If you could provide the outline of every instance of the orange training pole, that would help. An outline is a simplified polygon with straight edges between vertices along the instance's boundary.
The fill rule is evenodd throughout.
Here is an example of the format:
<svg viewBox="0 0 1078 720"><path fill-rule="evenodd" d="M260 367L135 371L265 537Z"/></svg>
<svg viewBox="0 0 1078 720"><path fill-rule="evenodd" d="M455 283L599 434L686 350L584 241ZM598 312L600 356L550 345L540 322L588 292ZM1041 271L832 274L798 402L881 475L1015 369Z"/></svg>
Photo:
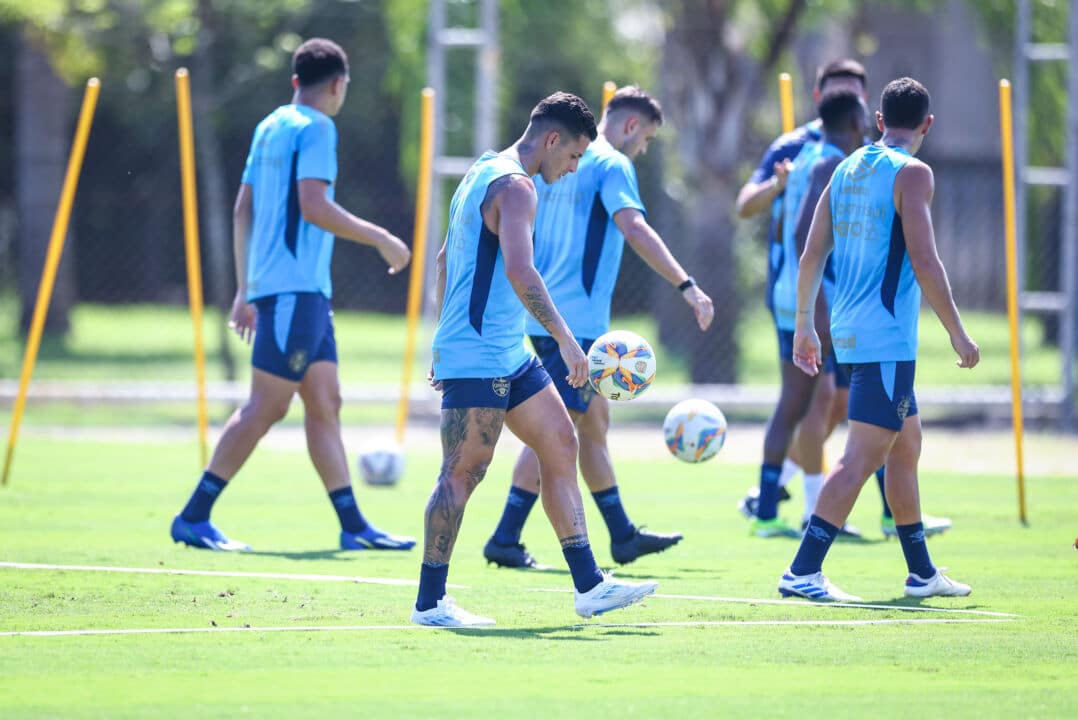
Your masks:
<svg viewBox="0 0 1078 720"><path fill-rule="evenodd" d="M603 85L602 102L602 109L604 110L617 89L617 85L612 81L607 80Z"/></svg>
<svg viewBox="0 0 1078 720"><path fill-rule="evenodd" d="M792 84L791 76L787 73L781 73L778 78L779 84L779 94L783 133L787 133L794 130L794 114Z"/></svg>
<svg viewBox="0 0 1078 720"><path fill-rule="evenodd" d="M19 389L13 412L4 464L0 484L7 485L20 425L25 408L27 392L39 349L47 313L61 256L89 133L100 89L98 78L90 78L87 82L72 148L50 237L44 268L39 286L25 351Z"/></svg>
<svg viewBox="0 0 1078 720"><path fill-rule="evenodd" d="M416 338L421 305L426 253L426 245L429 220L432 170L434 121L434 90L426 87L421 95L420 151L419 155L416 206L412 253L412 263L407 304L407 331L402 374L401 394L398 409L396 428L396 439L399 444L403 442L408 414L411 373L414 362Z"/></svg>
<svg viewBox="0 0 1078 720"><path fill-rule="evenodd" d="M187 68L179 68L175 74L177 103L186 263L189 297L194 335L194 359L196 371L198 425L201 463L204 468L208 461L207 437L208 419L206 394L205 357L202 329L203 295L202 291L193 131L189 75Z"/></svg>

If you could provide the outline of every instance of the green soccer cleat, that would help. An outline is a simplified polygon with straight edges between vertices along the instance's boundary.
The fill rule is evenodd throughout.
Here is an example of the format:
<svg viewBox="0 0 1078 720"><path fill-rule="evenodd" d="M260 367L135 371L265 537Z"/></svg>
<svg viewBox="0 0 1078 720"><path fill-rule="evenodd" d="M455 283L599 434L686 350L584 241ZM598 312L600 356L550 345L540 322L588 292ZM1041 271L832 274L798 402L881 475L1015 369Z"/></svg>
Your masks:
<svg viewBox="0 0 1078 720"><path fill-rule="evenodd" d="M781 518L776 517L768 520L763 520L758 518L754 519L750 525L750 534L762 538L783 537L797 539L802 538L802 533L797 529L791 526Z"/></svg>

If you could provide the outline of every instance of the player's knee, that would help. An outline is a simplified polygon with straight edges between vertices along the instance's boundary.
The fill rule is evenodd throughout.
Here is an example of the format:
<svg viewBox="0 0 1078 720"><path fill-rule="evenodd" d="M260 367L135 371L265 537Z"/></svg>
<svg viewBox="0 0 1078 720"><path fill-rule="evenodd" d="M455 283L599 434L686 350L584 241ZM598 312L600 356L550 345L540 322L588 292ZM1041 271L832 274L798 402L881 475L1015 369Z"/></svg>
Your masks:
<svg viewBox="0 0 1078 720"><path fill-rule="evenodd" d="M342 406L342 398L340 392L336 390L332 390L319 393L306 404L306 411L310 414L322 419L329 420L334 420L339 417Z"/></svg>
<svg viewBox="0 0 1078 720"><path fill-rule="evenodd" d="M290 405L290 398L274 399L252 398L240 413L245 421L261 426L264 430L283 419L287 415Z"/></svg>

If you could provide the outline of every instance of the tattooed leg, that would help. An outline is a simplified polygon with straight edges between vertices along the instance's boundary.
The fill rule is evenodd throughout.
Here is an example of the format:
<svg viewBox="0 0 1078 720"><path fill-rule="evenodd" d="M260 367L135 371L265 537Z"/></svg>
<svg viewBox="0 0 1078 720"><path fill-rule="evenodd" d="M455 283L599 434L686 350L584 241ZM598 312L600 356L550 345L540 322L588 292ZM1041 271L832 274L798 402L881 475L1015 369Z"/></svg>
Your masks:
<svg viewBox="0 0 1078 720"><path fill-rule="evenodd" d="M577 481L576 463L578 446L572 422L553 385L548 386L510 411L506 417L506 426L534 451L539 461L541 482L540 491L544 509L563 547L567 547L588 542L583 504Z"/></svg>
<svg viewBox="0 0 1078 720"><path fill-rule="evenodd" d="M485 474L492 457L504 420L505 412L499 409L487 408L468 408L442 410L441 434L443 447L443 462L439 477L426 507L425 520L424 563L445 564L449 562L468 499Z"/></svg>

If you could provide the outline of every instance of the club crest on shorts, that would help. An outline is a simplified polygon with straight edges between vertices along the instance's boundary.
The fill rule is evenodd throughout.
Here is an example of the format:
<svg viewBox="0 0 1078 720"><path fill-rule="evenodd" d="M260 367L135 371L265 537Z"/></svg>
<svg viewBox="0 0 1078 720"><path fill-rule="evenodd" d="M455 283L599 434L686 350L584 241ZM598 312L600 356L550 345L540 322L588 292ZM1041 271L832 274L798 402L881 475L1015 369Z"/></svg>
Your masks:
<svg viewBox="0 0 1078 720"><path fill-rule="evenodd" d="M911 405L911 396L907 395L902 398L898 404L897 409L898 419L905 421Z"/></svg>
<svg viewBox="0 0 1078 720"><path fill-rule="evenodd" d="M510 385L509 381L505 378L494 378L492 382L492 391L499 397L505 397L509 394Z"/></svg>
<svg viewBox="0 0 1078 720"><path fill-rule="evenodd" d="M301 349L294 352L288 357L288 365L291 371L295 373L299 373L304 370L307 364L307 352Z"/></svg>

